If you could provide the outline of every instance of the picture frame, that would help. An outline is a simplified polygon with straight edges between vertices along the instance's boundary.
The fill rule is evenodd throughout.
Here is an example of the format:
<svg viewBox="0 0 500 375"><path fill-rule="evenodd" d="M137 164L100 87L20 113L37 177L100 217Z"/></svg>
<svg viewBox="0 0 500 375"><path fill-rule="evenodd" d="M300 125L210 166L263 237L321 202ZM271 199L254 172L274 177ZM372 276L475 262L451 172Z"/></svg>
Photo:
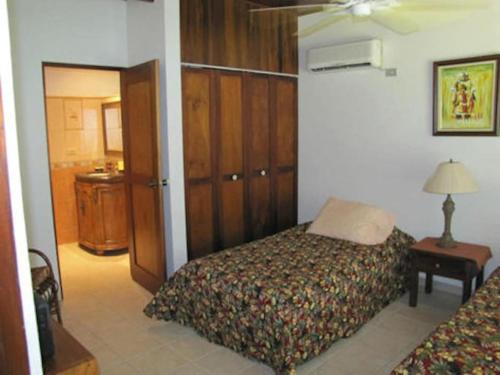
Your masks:
<svg viewBox="0 0 500 375"><path fill-rule="evenodd" d="M434 63L434 103L433 136L497 136L499 128L499 113L500 55L490 55L478 57L441 61Z"/></svg>

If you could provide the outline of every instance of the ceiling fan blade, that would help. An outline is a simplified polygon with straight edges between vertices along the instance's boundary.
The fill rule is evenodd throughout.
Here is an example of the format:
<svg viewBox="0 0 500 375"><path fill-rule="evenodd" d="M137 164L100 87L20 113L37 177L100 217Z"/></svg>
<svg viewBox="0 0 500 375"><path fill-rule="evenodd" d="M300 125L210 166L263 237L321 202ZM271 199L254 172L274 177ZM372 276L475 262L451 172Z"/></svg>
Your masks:
<svg viewBox="0 0 500 375"><path fill-rule="evenodd" d="M338 8L338 7L343 8L347 5L344 1L330 1L332 2L325 1L325 4L311 4L297 5L293 5L274 7L262 7L250 9L250 12L256 13L261 12L279 11L294 10L298 11L311 9L319 9L316 11L323 11Z"/></svg>
<svg viewBox="0 0 500 375"><path fill-rule="evenodd" d="M483 8L487 8L491 3L485 2L478 0L478 2L476 3L467 2L467 4L460 5L447 3L430 3L427 1L422 1L402 2L397 6L393 9L404 12L469 12L474 10Z"/></svg>
<svg viewBox="0 0 500 375"><path fill-rule="evenodd" d="M484 8L492 4L492 0L399 0L400 5L396 8L404 8L405 10L420 11L463 11Z"/></svg>
<svg viewBox="0 0 500 375"><path fill-rule="evenodd" d="M352 18L350 14L339 14L337 15L333 15L322 20L308 27L298 31L296 34L300 38L306 37L318 32L329 27L334 24L342 21L348 18Z"/></svg>
<svg viewBox="0 0 500 375"><path fill-rule="evenodd" d="M390 9L384 9L375 12L368 18L379 24L399 34L403 34L404 35L419 31L419 27L417 23L412 20L412 18L402 15L398 12L393 9L389 8Z"/></svg>

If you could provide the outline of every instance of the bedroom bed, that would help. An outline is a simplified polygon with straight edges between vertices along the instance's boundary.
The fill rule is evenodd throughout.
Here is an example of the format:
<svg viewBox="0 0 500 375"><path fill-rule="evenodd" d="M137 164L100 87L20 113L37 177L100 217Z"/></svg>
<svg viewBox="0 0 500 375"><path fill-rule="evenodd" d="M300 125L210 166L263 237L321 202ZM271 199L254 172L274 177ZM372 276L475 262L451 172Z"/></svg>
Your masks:
<svg viewBox="0 0 500 375"><path fill-rule="evenodd" d="M309 224L303 224L272 236L192 261L184 266L164 284L144 311L150 317L178 322L190 326L210 341L227 347L241 354L264 363L273 368L277 374L293 374L296 366L324 352L338 339L350 336L384 307L405 291L409 264L407 249L415 242L413 238L395 227L384 244L368 246L305 232Z"/></svg>
<svg viewBox="0 0 500 375"><path fill-rule="evenodd" d="M495 375L500 373L500 268L497 268L486 282L465 305L460 308L452 319L439 325L428 337L393 370L392 375L433 374L468 374Z"/></svg>

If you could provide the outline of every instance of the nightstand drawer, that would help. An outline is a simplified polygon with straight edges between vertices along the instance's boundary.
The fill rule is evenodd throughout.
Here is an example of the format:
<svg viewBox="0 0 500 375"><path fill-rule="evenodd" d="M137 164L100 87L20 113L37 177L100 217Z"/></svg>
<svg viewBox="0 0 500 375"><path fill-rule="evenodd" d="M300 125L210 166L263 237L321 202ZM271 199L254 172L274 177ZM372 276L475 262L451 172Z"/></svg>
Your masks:
<svg viewBox="0 0 500 375"><path fill-rule="evenodd" d="M436 275L444 276L458 279L462 279L465 275L465 261L460 259L446 258L430 255L420 253L416 255L416 264L419 271L424 272L429 272Z"/></svg>

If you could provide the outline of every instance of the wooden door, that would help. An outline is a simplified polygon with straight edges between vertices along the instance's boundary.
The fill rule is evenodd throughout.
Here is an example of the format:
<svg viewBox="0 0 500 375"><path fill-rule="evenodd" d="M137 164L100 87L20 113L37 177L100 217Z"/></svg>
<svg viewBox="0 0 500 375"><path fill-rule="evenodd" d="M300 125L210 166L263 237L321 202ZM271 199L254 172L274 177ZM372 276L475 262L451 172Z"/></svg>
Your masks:
<svg viewBox="0 0 500 375"><path fill-rule="evenodd" d="M297 111L297 80L293 78L277 77L271 77L271 84L272 116L272 123L273 165L272 169L274 191L273 192L273 199L275 206L275 215L276 231L281 231L296 225L297 221L297 120L298 116Z"/></svg>
<svg viewBox="0 0 500 375"><path fill-rule="evenodd" d="M122 114L124 142L125 176L129 216L129 245L131 265L131 272L133 279L150 291L156 292L166 278L165 246L161 175L159 141L159 64L157 60L123 70L121 76Z"/></svg>
<svg viewBox="0 0 500 375"><path fill-rule="evenodd" d="M217 144L218 188L220 243L220 249L229 248L244 243L246 239L245 198L244 144L243 109L243 78L242 73L216 72L217 98Z"/></svg>
<svg viewBox="0 0 500 375"><path fill-rule="evenodd" d="M250 241L261 238L273 233L274 229L271 194L271 159L270 90L270 82L267 76L261 75L247 74L244 82L246 131L247 177L247 208L249 235Z"/></svg>
<svg viewBox="0 0 500 375"><path fill-rule="evenodd" d="M214 125L215 119L215 88L213 82L213 72L205 69L196 69L184 68L182 72L184 157L187 233L189 259L195 259L209 254L218 249L218 229L217 216L215 152L213 148L215 141L215 129Z"/></svg>
<svg viewBox="0 0 500 375"><path fill-rule="evenodd" d="M20 297L19 282L17 271L16 251L14 242L8 181L6 147L4 129L4 119L2 109L2 96L0 90L0 236L1 240L0 251L0 263L3 267L0 276L0 374L29 374L28 357L22 313L22 306Z"/></svg>

